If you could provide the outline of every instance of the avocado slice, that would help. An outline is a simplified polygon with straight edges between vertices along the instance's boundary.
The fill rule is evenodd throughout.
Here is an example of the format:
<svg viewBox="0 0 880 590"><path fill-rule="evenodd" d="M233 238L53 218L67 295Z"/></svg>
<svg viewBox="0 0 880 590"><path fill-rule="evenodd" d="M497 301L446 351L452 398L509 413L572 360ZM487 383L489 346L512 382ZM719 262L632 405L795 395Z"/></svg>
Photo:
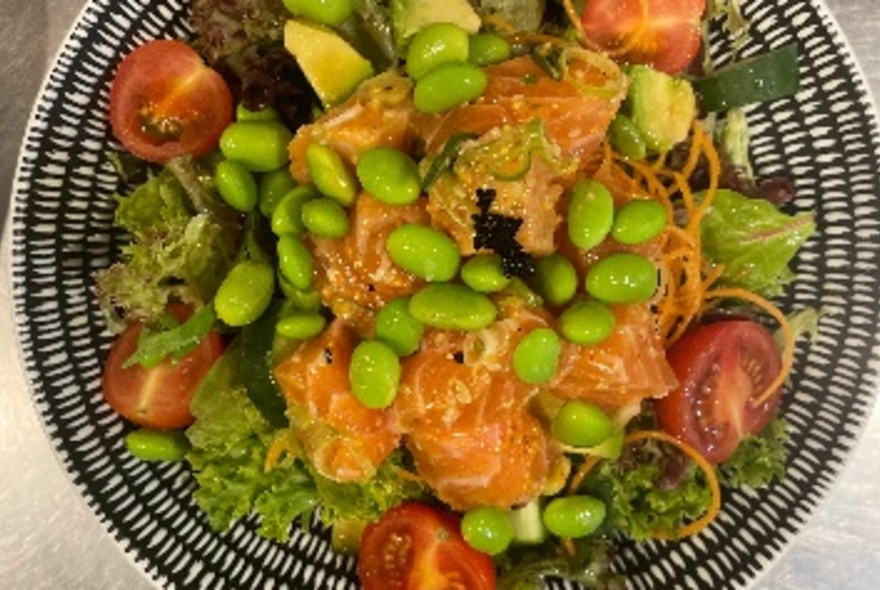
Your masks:
<svg viewBox="0 0 880 590"><path fill-rule="evenodd" d="M325 108L334 106L342 102L352 94L362 82L375 74L371 63L361 55L348 43L334 31L323 26L293 19L286 22L284 33L285 48L294 56L304 74L309 81Z"/></svg>
<svg viewBox="0 0 880 590"><path fill-rule="evenodd" d="M631 81L626 101L625 108L634 124L641 133L649 150L655 153L665 153L678 143L686 139L692 124L697 115L696 98L691 84L686 79L676 78L645 65L635 65L626 69Z"/></svg>
<svg viewBox="0 0 880 590"><path fill-rule="evenodd" d="M412 36L429 25L439 23L449 23L457 25L468 33L473 34L479 31L481 24L481 19L467 0L445 0L441 3L434 0L392 0L392 23L395 40L399 49L405 48Z"/></svg>

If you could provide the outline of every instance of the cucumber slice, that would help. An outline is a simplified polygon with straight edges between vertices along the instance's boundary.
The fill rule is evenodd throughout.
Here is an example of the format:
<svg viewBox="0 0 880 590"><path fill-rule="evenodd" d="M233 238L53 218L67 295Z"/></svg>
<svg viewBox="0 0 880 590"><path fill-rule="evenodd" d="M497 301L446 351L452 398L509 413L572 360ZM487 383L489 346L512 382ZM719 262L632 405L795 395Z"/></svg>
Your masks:
<svg viewBox="0 0 880 590"><path fill-rule="evenodd" d="M543 523L541 501L537 499L531 501L522 508L516 509L510 511L510 519L514 529L514 543L525 545L534 545L542 543L547 539L548 533Z"/></svg>
<svg viewBox="0 0 880 590"><path fill-rule="evenodd" d="M693 83L702 111L721 112L751 104L773 100L794 94L798 91L800 79L797 60L797 44L793 43L763 54L725 66L712 75L698 80Z"/></svg>

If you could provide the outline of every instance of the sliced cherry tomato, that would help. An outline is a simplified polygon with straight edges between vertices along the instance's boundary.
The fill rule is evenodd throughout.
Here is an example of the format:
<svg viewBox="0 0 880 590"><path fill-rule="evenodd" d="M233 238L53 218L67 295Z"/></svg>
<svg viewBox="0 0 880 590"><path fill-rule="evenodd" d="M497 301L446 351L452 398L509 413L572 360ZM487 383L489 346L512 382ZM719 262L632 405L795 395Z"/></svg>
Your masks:
<svg viewBox="0 0 880 590"><path fill-rule="evenodd" d="M199 157L216 147L223 130L232 121L233 106L231 93L226 83L218 72L206 66L194 50L182 42L170 40L155 40L138 47L124 59L118 68L110 91L110 120L113 133L126 148L144 160L161 163L186 153Z"/></svg>
<svg viewBox="0 0 880 590"><path fill-rule="evenodd" d="M131 324L117 339L113 345L106 361L102 378L103 395L108 404L117 412L129 420L143 426L162 429L182 428L194 421L189 406L192 398L205 375L223 351L222 340L216 332L210 332L197 348L174 363L168 358L155 367L147 369L139 365L123 368L124 364L137 348L139 336L143 327L139 321ZM185 321L192 311L188 306L173 304L168 309L180 321Z"/></svg>
<svg viewBox="0 0 880 590"><path fill-rule="evenodd" d="M773 417L780 403L781 388L762 404L756 406L754 401L761 396L781 370L782 363L780 350L767 330L751 320L729 320L703 325L685 334L668 352L668 360L679 380L680 386L656 403L657 415L663 430L691 445L711 463L720 463L731 455L745 436L759 433Z"/></svg>
<svg viewBox="0 0 880 590"><path fill-rule="evenodd" d="M358 574L364 590L443 590L457 588L472 590L494 590L496 581L495 569L491 557L470 547L460 535L460 519L452 514L415 502L407 502L389 510L380 520L367 526L362 537L358 566Z"/></svg>
<svg viewBox="0 0 880 590"><path fill-rule="evenodd" d="M589 0L581 17L587 41L598 48L610 53L618 62L646 64L672 75L682 72L691 63L698 52L701 44L700 24L707 0Z"/></svg>

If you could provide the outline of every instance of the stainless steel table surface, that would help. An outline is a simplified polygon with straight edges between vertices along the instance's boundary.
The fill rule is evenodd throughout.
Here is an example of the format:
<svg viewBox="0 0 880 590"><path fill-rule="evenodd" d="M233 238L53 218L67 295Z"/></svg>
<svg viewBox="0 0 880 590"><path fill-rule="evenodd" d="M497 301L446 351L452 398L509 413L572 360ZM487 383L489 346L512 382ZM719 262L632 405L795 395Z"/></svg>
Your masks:
<svg viewBox="0 0 880 590"><path fill-rule="evenodd" d="M139 589L152 587L110 538L69 481L43 433L30 400L14 342L9 270L9 235L4 235L0 260L0 478L0 589ZM880 587L880 406L873 411L860 444L832 492L786 552L756 584L756 588L777 590L874 589ZM35 95L60 42L81 8L83 0L0 0L0 219L5 219L18 147ZM875 97L880 97L880 0L826 0L846 34L868 76Z"/></svg>

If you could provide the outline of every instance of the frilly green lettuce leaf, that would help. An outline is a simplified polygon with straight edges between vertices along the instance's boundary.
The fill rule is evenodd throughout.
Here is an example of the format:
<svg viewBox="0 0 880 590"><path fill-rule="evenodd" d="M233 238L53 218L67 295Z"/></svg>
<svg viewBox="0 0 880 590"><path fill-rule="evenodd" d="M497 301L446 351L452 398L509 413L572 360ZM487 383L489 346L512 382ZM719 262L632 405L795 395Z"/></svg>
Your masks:
<svg viewBox="0 0 880 590"><path fill-rule="evenodd" d="M774 205L764 200L749 198L730 190L718 190L701 224L702 247L707 257L714 263L725 265L721 282L727 285L736 286L767 296L773 296L781 293L783 286L794 278L793 274L788 265L803 244L815 231L814 217L810 212L792 216L779 211Z"/></svg>

